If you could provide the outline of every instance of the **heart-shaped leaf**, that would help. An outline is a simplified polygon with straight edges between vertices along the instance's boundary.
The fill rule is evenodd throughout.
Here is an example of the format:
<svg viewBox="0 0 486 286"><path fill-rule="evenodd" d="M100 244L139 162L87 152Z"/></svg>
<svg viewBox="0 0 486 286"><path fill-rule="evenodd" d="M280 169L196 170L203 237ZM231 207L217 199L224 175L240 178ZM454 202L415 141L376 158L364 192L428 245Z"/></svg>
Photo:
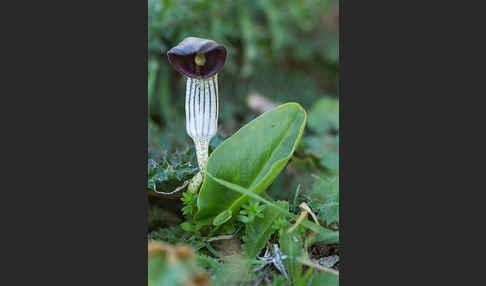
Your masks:
<svg viewBox="0 0 486 286"><path fill-rule="evenodd" d="M214 178L226 181L244 188L255 194L260 194L269 186L285 166L292 155L302 135L305 126L306 118L305 110L297 103L287 103L265 113L248 123L232 136L219 145L210 156L207 165L206 174L197 201L198 210L194 218L195 222L206 225L211 224L215 216L226 210L230 209L232 213L236 213L241 205L248 200L248 196L235 192L218 182Z"/></svg>

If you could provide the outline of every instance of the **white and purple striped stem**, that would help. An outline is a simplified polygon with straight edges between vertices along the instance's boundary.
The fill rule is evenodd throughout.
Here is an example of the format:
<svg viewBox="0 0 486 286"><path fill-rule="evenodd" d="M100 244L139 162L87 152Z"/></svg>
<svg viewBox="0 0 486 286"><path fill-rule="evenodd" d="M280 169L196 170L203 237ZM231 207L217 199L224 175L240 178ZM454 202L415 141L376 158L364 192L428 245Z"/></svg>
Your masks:
<svg viewBox="0 0 486 286"><path fill-rule="evenodd" d="M218 88L217 75L216 75L207 79L187 78L185 112L186 110L186 128L187 132L194 142L196 150L197 159L201 173L204 174L208 157L209 141L215 136L217 131L218 109Z"/></svg>

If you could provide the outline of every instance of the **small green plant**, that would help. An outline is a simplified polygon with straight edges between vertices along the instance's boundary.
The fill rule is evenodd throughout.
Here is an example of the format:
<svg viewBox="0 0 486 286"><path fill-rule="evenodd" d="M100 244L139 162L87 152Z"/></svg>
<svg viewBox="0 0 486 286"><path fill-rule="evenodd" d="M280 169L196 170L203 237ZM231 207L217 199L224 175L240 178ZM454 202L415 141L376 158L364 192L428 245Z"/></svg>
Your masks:
<svg viewBox="0 0 486 286"><path fill-rule="evenodd" d="M192 217L196 209L197 193L189 192L184 192L181 199L184 205L182 209L183 214L187 217L190 218Z"/></svg>
<svg viewBox="0 0 486 286"><path fill-rule="evenodd" d="M217 137L219 108L218 75L226 60L226 48L211 40L188 37L166 53L173 68L183 75L186 89L184 105L186 130L195 147L174 155L155 147L153 135L149 134L148 191L157 199L177 196L167 208L179 208L183 216L173 220L161 220L157 216L171 217L170 211L159 204L149 208L150 239L167 243L149 245L149 285L207 285L211 279L212 285L285 285L308 286L315 285L334 286L338 284L337 270L319 266L310 255L310 248L317 244L332 244L339 242L339 190L338 161L339 126L338 101L331 97L319 98L309 111L309 116L300 104L292 102L276 106L250 121L225 140ZM152 101L155 90L167 92L175 83L166 78L157 78L169 68L152 61L149 67L149 96ZM315 182L300 182L287 190L282 188L279 179L287 177L312 164ZM167 121L175 110L169 108L169 99L166 95L161 102L163 119ZM253 26L248 15L240 14L241 22L247 27ZM270 13L273 29L278 30L278 16ZM251 72L251 66L244 62L241 69L247 77ZM276 192L283 193L287 191L289 199L273 196ZM216 146L209 147L213 137L218 138ZM253 36L244 28L245 40ZM249 48L245 53L246 58L255 51ZM273 4L269 2L261 5L271 9ZM309 211L313 216L313 222L306 217ZM310 128L303 134L307 120ZM306 206L302 213L297 206ZM170 140L170 136L164 134L164 140ZM267 191L271 188L275 189L273 195ZM242 123L249 117L243 116ZM164 6L172 1L164 1Z"/></svg>
<svg viewBox="0 0 486 286"><path fill-rule="evenodd" d="M254 221L256 217L260 218L264 218L263 211L265 209L265 205L264 205L259 202L255 200L251 200L242 206L242 210L240 210L240 215L238 216L238 220L244 223L250 223Z"/></svg>
<svg viewBox="0 0 486 286"><path fill-rule="evenodd" d="M207 163L200 192L187 191L182 194L182 211L187 219L179 228L187 233L181 237L179 232L154 232L150 237L157 237L179 243L183 242L193 247L203 255L198 260L204 266L213 268L213 276L224 280L229 278L228 266L208 257L224 258L220 251L213 246L212 242L221 239L232 239L240 230L242 257L237 259L239 265L260 270L271 269L266 265L273 265L282 276L273 280L274 285L291 285L306 286L326 278L311 279L315 269L311 267L304 271L304 264L311 265L306 249L315 242L326 243L336 243L339 239L339 233L306 219L302 220L296 213L290 212L288 201L274 201L264 192L289 161L300 139L306 119L306 113L298 104L289 103L265 113L243 127L238 132L221 143L212 153ZM306 195L311 197L310 204L318 213L320 221L328 225L336 222L337 208L333 207L338 197L336 181L324 181L320 179L315 184L312 192ZM248 269L239 274L238 282L263 279ZM293 205L297 204L299 191L293 199ZM265 248L265 254L259 257ZM291 210L297 211L294 205Z"/></svg>
<svg viewBox="0 0 486 286"><path fill-rule="evenodd" d="M242 238L243 242L243 249L248 257L255 258L259 254L276 230L274 226L276 221L283 218L282 214L276 212L270 207L266 207L263 211L260 216L256 216L256 218L248 223L245 228L245 232ZM287 202L278 201L276 204L283 209L289 208Z"/></svg>
<svg viewBox="0 0 486 286"><path fill-rule="evenodd" d="M217 74L222 68L226 60L226 48L211 40L193 37L189 37L167 52L168 59L172 67L187 77L186 90L186 103L185 107L186 115L186 129L188 134L194 142L200 171L192 180L188 190L191 192L197 192L205 172L208 155L209 144L211 140L216 134L217 130L218 110L218 79Z"/></svg>

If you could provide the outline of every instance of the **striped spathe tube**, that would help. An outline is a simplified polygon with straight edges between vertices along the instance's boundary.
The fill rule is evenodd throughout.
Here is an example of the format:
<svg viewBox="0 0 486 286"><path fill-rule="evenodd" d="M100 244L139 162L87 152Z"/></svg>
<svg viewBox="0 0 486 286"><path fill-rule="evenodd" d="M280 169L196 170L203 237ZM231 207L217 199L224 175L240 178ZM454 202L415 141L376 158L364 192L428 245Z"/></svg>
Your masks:
<svg viewBox="0 0 486 286"><path fill-rule="evenodd" d="M208 149L210 140L216 135L217 131L218 109L218 88L217 75L207 79L187 78L185 106L186 116L186 129L188 134L194 141L199 166L202 172L205 172L205 164L208 158Z"/></svg>

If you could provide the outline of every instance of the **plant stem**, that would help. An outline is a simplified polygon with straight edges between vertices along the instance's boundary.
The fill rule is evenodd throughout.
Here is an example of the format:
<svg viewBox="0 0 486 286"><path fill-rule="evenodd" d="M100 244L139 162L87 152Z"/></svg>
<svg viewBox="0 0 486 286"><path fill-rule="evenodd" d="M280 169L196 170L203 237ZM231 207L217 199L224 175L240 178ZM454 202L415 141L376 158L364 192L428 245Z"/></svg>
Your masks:
<svg viewBox="0 0 486 286"><path fill-rule="evenodd" d="M207 137L196 137L193 139L195 146L198 163L200 170L203 176L204 174L208 158L209 140Z"/></svg>

